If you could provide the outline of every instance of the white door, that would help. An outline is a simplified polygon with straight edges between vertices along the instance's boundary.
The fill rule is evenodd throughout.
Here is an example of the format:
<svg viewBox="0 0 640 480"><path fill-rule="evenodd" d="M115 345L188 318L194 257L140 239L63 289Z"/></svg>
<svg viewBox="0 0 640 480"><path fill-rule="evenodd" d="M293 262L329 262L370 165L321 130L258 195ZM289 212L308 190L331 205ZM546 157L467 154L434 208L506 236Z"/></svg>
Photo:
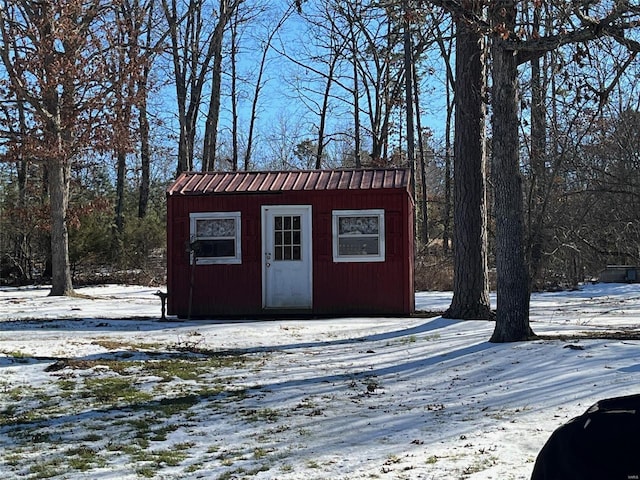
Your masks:
<svg viewBox="0 0 640 480"><path fill-rule="evenodd" d="M263 303L263 308L307 309L312 307L312 248L311 225L311 206L306 205L294 206L262 206L262 237L263 265L262 269Z"/></svg>

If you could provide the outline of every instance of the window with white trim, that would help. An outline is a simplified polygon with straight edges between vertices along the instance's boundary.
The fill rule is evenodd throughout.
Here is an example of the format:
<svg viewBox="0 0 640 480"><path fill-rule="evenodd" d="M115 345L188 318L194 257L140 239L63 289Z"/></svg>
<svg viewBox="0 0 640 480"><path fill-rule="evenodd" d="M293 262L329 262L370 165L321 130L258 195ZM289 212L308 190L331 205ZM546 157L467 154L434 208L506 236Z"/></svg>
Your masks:
<svg viewBox="0 0 640 480"><path fill-rule="evenodd" d="M196 264L214 264L218 263L235 264L241 264L241 212L203 212L203 213L190 213L190 237L191 263L195 257Z"/></svg>
<svg viewBox="0 0 640 480"><path fill-rule="evenodd" d="M384 209L371 209L369 210L336 210L332 211L333 233L333 262L381 262L385 261Z"/></svg>

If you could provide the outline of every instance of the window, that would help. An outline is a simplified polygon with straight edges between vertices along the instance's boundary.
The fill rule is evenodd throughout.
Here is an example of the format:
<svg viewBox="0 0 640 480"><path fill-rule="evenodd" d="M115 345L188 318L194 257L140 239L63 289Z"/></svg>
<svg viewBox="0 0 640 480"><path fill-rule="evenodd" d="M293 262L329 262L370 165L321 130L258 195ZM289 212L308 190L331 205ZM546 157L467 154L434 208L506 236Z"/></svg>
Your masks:
<svg viewBox="0 0 640 480"><path fill-rule="evenodd" d="M373 210L333 210L333 258L335 262L381 262L385 260L384 218L384 210L377 209Z"/></svg>
<svg viewBox="0 0 640 480"><path fill-rule="evenodd" d="M241 217L240 212L215 212L210 213L190 213L190 231L192 259L195 257L197 264L211 264L218 263L237 264L241 263Z"/></svg>
<svg viewBox="0 0 640 480"><path fill-rule="evenodd" d="M301 215L276 215L274 218L274 258L279 261L290 260L301 260Z"/></svg>

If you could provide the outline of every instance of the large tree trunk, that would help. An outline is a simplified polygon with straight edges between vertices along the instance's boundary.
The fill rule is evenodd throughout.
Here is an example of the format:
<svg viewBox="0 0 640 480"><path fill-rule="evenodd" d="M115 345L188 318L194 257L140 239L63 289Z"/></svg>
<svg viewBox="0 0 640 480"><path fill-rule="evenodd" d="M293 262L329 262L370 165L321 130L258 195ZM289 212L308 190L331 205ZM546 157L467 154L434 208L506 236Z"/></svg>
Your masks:
<svg viewBox="0 0 640 480"><path fill-rule="evenodd" d="M485 81L485 46L481 36L469 28L464 19L457 22L456 53L454 169L454 292L451 305L444 316L451 318L476 319L487 319L491 317L488 281L487 252L487 232L485 127L486 113L483 97Z"/></svg>
<svg viewBox="0 0 640 480"><path fill-rule="evenodd" d="M72 295L73 291L68 250L69 242L66 216L68 208L70 177L70 163L65 160L53 160L48 163L48 172L51 215L51 243L52 265L52 287L49 295L56 296Z"/></svg>
<svg viewBox="0 0 640 480"><path fill-rule="evenodd" d="M497 312L495 329L490 341L495 342L519 341L528 339L532 334L529 324L529 280L524 251L524 225L522 180L520 171L519 158L517 68L516 59L512 51L506 50L498 37L492 40L492 78L493 82L492 99L493 118L492 167L492 176L494 188L494 211L496 223ZM504 24L507 31L511 31L515 16L515 8L512 2L499 0L494 9L494 25Z"/></svg>

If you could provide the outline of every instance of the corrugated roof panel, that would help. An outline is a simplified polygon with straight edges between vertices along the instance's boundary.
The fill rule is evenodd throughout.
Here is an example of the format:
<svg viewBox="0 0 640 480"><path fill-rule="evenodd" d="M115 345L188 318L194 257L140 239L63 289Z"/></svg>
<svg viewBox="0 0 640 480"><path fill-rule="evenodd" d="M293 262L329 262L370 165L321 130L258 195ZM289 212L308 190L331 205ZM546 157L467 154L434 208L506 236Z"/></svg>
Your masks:
<svg viewBox="0 0 640 480"><path fill-rule="evenodd" d="M316 190L326 190L327 188L328 182L329 184L330 175L317 175L316 188Z"/></svg>
<svg viewBox="0 0 640 480"><path fill-rule="evenodd" d="M288 171L278 172L183 172L167 190L168 195L198 195L224 193L271 192L299 190L358 190L400 188L408 189L409 173L407 169L347 169L339 170Z"/></svg>
<svg viewBox="0 0 640 480"><path fill-rule="evenodd" d="M255 173L251 172L245 174L240 174L236 173L236 178L233 185L229 185L227 192L231 193L239 191L251 191L250 187L255 176Z"/></svg>
<svg viewBox="0 0 640 480"><path fill-rule="evenodd" d="M352 172L346 173L348 172L341 172L343 171L339 172L338 173L340 177L338 181L338 184L337 189L344 190L348 190L349 188L349 183L350 177Z"/></svg>
<svg viewBox="0 0 640 480"><path fill-rule="evenodd" d="M172 191L176 193L181 193L184 188L185 178L185 174L181 174L169 188L168 190L168 194L172 194Z"/></svg>
<svg viewBox="0 0 640 480"><path fill-rule="evenodd" d="M312 172L308 172L302 189L312 191L317 189L318 181L320 177L320 175L314 175L310 173Z"/></svg>
<svg viewBox="0 0 640 480"><path fill-rule="evenodd" d="M282 190L286 180L286 176L281 172L277 172L270 187L269 191L278 191Z"/></svg>
<svg viewBox="0 0 640 480"><path fill-rule="evenodd" d="M269 191L271 188L274 182L277 177L277 173L273 172L266 172L263 180L259 188L259 191Z"/></svg>
<svg viewBox="0 0 640 480"><path fill-rule="evenodd" d="M204 185L208 178L204 177L193 175L189 180L186 186L187 190L191 192L196 191L207 191L204 189Z"/></svg>
<svg viewBox="0 0 640 480"><path fill-rule="evenodd" d="M266 176L264 172L257 172L252 176L251 177L250 183L247 188L251 191L260 191L261 185L263 183L265 176Z"/></svg>
<svg viewBox="0 0 640 480"><path fill-rule="evenodd" d="M200 175L205 175L210 177L211 181L210 188L210 192L202 192L205 193L220 193L224 192L227 185L233 180L232 176L223 175L215 174L204 173Z"/></svg>
<svg viewBox="0 0 640 480"><path fill-rule="evenodd" d="M358 190L362 189L363 186L362 181L364 177L364 172L361 170L355 170L354 169L352 177L351 175L351 181L349 185L349 188L353 190Z"/></svg>
<svg viewBox="0 0 640 480"><path fill-rule="evenodd" d="M219 181L219 178L216 176L210 176L208 175L203 177L202 188L203 192L210 193L214 192Z"/></svg>
<svg viewBox="0 0 640 480"><path fill-rule="evenodd" d="M304 190L304 188L307 178L309 172L296 172L296 177L294 185L294 189L297 190Z"/></svg>

